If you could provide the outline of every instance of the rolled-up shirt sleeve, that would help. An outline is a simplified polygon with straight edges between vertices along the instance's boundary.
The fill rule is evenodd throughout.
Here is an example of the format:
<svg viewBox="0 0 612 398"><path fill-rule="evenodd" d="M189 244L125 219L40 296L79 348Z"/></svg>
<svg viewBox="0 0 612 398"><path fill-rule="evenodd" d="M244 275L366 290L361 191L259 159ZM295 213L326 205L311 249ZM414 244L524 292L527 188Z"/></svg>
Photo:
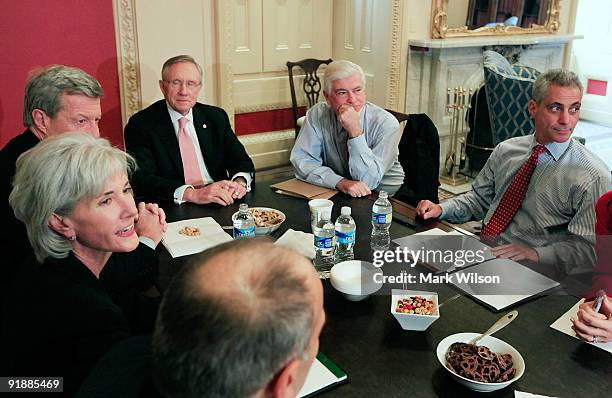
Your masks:
<svg viewBox="0 0 612 398"><path fill-rule="evenodd" d="M337 174L329 167L323 165L323 140L322 136L323 132L318 121L314 120L317 116L312 114L316 112L308 111L305 123L301 129L291 153L290 160L294 168L298 178L320 186L335 189L337 183L344 178Z"/></svg>
<svg viewBox="0 0 612 398"><path fill-rule="evenodd" d="M440 204L442 211L440 218L453 223L461 223L469 221L473 219L480 220L484 219L495 195L495 175L494 170L498 167L498 158L499 154L494 151L477 177L472 184L472 189L464 194L445 201Z"/></svg>
<svg viewBox="0 0 612 398"><path fill-rule="evenodd" d="M398 155L399 128L399 124L395 118L389 118L379 123L372 124L374 131L367 132L372 137L370 147L366 140L365 133L357 137L348 140L349 163L349 171L353 180L357 180L363 182L371 189L378 187L387 171L392 167Z"/></svg>

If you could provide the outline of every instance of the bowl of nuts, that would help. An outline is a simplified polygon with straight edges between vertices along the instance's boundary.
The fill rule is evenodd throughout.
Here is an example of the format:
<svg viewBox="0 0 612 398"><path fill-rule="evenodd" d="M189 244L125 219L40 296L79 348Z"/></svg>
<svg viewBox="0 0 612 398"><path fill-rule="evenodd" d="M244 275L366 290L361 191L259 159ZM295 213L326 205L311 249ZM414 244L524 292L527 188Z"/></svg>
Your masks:
<svg viewBox="0 0 612 398"><path fill-rule="evenodd" d="M278 210L272 208L262 207L250 207L249 211L255 222L255 235L266 235L276 231L285 220L286 218L285 214ZM232 215L232 222L234 221L238 213L238 211Z"/></svg>
<svg viewBox="0 0 612 398"><path fill-rule="evenodd" d="M438 301L438 294L433 292L393 289L391 303L391 314L397 319L403 330L424 331L439 318Z"/></svg>

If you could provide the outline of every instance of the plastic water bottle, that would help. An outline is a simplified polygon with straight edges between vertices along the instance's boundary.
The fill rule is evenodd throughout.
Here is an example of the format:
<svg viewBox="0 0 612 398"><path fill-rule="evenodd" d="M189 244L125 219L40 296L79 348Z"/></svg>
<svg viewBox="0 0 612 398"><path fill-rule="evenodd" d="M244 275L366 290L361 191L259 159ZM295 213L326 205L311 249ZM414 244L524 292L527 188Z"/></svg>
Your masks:
<svg viewBox="0 0 612 398"><path fill-rule="evenodd" d="M372 208L372 221L371 244L372 250L385 250L389 248L390 244L390 239L389 230L392 220L392 206L388 198L388 194L384 191L380 191L379 196Z"/></svg>
<svg viewBox="0 0 612 398"><path fill-rule="evenodd" d="M255 236L255 224L254 220L252 216L248 210L248 206L246 203L242 203L239 208L239 212L236 217L233 223L233 235L234 239L240 239Z"/></svg>
<svg viewBox="0 0 612 398"><path fill-rule="evenodd" d="M314 243L316 254L314 264L317 271L322 272L330 271L334 264L334 245L333 240L335 231L334 224L331 223L330 216L320 218L314 226Z"/></svg>
<svg viewBox="0 0 612 398"><path fill-rule="evenodd" d="M341 207L341 214L335 222L335 235L336 239L335 258L336 263L343 261L354 259L353 248L355 243L356 233L356 226L351 214L351 208L347 206Z"/></svg>

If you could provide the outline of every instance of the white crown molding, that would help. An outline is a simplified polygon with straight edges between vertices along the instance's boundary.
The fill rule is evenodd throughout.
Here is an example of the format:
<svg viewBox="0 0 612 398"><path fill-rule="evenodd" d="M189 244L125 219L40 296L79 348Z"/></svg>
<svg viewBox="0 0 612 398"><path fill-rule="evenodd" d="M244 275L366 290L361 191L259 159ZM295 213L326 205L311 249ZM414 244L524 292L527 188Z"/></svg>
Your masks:
<svg viewBox="0 0 612 398"><path fill-rule="evenodd" d="M401 4L401 0L392 0L391 5L391 24L389 62L389 71L387 81L387 99L386 108L396 110L399 104L400 86L401 43L402 25L401 21L402 15Z"/></svg>
<svg viewBox="0 0 612 398"><path fill-rule="evenodd" d="M137 33L136 24L135 7L134 0L113 0L113 5L115 32L117 51L117 64L119 81L122 121L124 126L132 115L140 110L142 106L142 96L140 84L140 76Z"/></svg>

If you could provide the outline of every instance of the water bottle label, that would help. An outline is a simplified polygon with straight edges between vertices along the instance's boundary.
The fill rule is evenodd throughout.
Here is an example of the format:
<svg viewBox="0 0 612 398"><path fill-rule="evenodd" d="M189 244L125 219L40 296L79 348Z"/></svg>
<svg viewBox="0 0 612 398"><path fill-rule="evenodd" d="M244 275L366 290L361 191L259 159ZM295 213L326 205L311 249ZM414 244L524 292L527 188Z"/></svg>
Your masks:
<svg viewBox="0 0 612 398"><path fill-rule="evenodd" d="M314 243L316 248L321 249L329 249L333 247L333 237L319 237L315 236L315 239Z"/></svg>
<svg viewBox="0 0 612 398"><path fill-rule="evenodd" d="M337 239L337 243L342 244L353 244L355 241L355 232L351 232L345 233L337 231L335 233Z"/></svg>
<svg viewBox="0 0 612 398"><path fill-rule="evenodd" d="M392 222L392 215L391 213L383 214L376 213L372 213L372 223L380 225L389 224Z"/></svg>
<svg viewBox="0 0 612 398"><path fill-rule="evenodd" d="M233 232L234 238L238 238L245 237L254 236L255 234L255 227L253 227L245 229L239 229L234 227Z"/></svg>

